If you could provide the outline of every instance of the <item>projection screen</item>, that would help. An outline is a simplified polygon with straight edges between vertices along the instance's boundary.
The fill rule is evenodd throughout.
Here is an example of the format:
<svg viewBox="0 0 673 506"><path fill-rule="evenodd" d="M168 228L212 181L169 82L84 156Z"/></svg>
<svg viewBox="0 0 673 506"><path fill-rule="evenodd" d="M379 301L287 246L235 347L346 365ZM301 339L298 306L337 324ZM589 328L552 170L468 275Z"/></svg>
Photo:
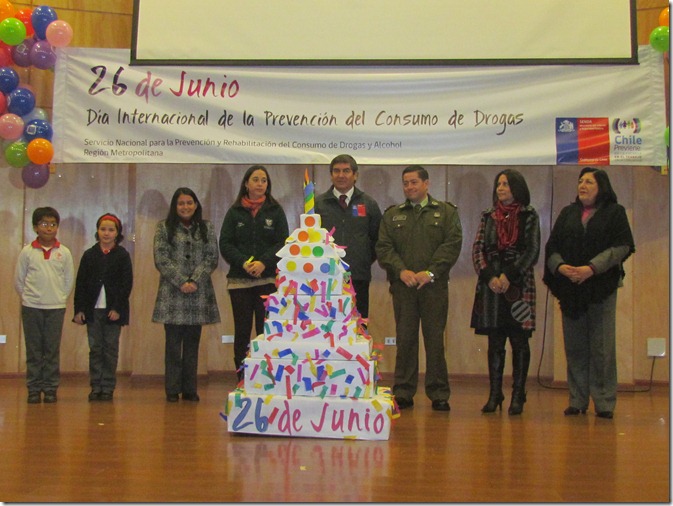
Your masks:
<svg viewBox="0 0 673 506"><path fill-rule="evenodd" d="M597 63L620 64L637 64L636 15L635 0L193 0L135 0L131 64L144 65L227 65L300 66L369 65L523 65Z"/></svg>

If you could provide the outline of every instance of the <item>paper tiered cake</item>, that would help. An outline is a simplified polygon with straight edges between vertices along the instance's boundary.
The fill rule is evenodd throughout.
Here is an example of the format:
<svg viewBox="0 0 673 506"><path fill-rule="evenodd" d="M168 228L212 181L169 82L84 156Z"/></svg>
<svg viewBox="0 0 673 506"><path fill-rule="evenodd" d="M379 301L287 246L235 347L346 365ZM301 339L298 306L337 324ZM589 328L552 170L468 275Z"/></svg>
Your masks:
<svg viewBox="0 0 673 506"><path fill-rule="evenodd" d="M294 231L277 254L280 258L276 283L277 291L268 297L266 303L267 314L264 333L251 341L250 352L244 362L244 381L240 387L229 393L225 412L229 431L270 435L379 440L388 439L393 411L392 393L388 387L377 387L377 353L354 305L355 295L348 279L347 266L342 259L345 253L321 225L319 214L302 214L300 227Z"/></svg>

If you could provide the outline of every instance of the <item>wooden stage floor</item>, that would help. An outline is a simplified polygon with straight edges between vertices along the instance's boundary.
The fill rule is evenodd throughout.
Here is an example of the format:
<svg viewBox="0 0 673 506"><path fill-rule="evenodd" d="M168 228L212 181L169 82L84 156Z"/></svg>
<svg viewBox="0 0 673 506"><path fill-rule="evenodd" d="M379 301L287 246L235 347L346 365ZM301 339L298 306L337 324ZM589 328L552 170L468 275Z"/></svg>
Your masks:
<svg viewBox="0 0 673 506"><path fill-rule="evenodd" d="M592 413L576 417L562 416L567 403L567 390L543 388L531 377L523 416L507 416L508 394L503 413L484 415L479 411L487 396L487 378L452 378L451 413L433 412L425 395L416 395L415 405L394 422L389 441L357 441L271 437L230 434L220 414L234 378L199 380L200 403L166 403L161 379L138 381L121 376L113 403L87 403L88 379L84 376L63 377L57 404L27 405L23 378L0 379L0 501L13 502L550 502L670 502L670 387L657 384L647 393L620 393L614 420L599 419Z"/></svg>

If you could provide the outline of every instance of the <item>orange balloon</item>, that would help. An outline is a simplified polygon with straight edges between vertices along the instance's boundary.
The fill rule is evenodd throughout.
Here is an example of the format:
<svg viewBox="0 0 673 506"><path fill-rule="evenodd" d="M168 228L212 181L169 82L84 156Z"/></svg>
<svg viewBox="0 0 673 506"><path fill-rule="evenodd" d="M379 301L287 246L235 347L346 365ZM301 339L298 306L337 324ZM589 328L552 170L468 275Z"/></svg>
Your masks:
<svg viewBox="0 0 673 506"><path fill-rule="evenodd" d="M663 9L659 16L659 26L669 26L669 7L665 7L667 8Z"/></svg>
<svg viewBox="0 0 673 506"><path fill-rule="evenodd" d="M52 143L48 140L43 138L35 138L27 145L26 152L30 161L37 165L47 164L52 160L54 152Z"/></svg>
<svg viewBox="0 0 673 506"><path fill-rule="evenodd" d="M16 13L16 10L12 3L7 0L0 0L0 21L9 18L14 17Z"/></svg>

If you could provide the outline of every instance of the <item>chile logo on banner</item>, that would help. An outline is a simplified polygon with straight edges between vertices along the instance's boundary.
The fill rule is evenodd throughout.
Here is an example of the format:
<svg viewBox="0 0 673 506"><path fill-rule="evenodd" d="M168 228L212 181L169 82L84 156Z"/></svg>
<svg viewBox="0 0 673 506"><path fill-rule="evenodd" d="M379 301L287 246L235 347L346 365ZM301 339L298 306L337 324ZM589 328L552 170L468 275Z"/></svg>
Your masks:
<svg viewBox="0 0 673 506"><path fill-rule="evenodd" d="M608 118L556 118L557 164L592 165L610 165L610 134Z"/></svg>

